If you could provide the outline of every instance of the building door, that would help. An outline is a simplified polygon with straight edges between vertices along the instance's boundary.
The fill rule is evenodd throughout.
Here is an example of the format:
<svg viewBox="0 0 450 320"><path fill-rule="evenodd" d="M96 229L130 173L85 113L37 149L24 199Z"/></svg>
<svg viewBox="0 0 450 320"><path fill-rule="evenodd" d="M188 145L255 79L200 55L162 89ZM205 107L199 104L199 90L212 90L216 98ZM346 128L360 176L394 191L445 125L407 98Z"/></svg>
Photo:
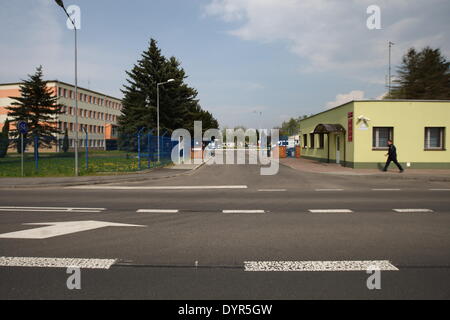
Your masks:
<svg viewBox="0 0 450 320"><path fill-rule="evenodd" d="M339 164L340 164L340 148L341 150L340 143L340 135L336 135L336 163Z"/></svg>

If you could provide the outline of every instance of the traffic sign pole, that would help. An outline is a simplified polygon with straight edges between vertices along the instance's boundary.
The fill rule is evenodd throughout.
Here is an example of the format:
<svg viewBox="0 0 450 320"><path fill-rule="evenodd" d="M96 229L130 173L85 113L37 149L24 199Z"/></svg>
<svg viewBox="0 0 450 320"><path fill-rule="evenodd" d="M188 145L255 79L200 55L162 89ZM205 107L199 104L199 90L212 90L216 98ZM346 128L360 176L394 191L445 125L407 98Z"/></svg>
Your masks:
<svg viewBox="0 0 450 320"><path fill-rule="evenodd" d="M21 174L23 178L24 175L24 140L23 133L21 133Z"/></svg>
<svg viewBox="0 0 450 320"><path fill-rule="evenodd" d="M24 175L24 134L26 134L28 130L28 126L26 122L24 121L20 121L19 123L18 121L17 127L20 133L21 137L21 170L22 178Z"/></svg>

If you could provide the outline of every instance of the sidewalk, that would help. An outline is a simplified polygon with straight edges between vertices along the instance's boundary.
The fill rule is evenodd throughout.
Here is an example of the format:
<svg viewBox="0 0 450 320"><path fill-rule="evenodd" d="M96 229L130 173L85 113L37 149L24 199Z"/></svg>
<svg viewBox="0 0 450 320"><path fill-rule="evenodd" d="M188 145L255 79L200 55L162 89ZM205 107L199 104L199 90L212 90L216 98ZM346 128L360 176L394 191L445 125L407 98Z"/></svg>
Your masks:
<svg viewBox="0 0 450 320"><path fill-rule="evenodd" d="M396 167L393 166L388 172L383 172L377 169L355 169L344 167L335 163L324 163L303 158L280 158L280 164L284 165L296 170L304 172L312 173L336 175L355 176L361 176L365 177L370 176L376 178L399 179L423 180L432 181L450 181L450 169L405 169L404 173L399 173Z"/></svg>
<svg viewBox="0 0 450 320"><path fill-rule="evenodd" d="M185 164L181 165L175 165L132 173L112 175L92 176L70 177L36 177L14 178L0 178L0 189L29 188L39 188L52 187L100 184L124 182L133 182L149 180L155 180L176 177L188 173L201 167L203 164Z"/></svg>

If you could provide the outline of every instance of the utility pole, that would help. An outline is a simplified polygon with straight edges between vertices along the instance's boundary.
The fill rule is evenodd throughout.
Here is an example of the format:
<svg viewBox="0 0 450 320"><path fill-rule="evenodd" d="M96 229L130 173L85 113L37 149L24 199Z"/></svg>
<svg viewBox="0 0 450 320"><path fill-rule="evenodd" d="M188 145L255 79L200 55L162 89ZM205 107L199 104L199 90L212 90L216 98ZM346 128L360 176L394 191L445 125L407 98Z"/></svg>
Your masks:
<svg viewBox="0 0 450 320"><path fill-rule="evenodd" d="M158 164L160 161L160 117L160 104L159 87L161 86L175 81L174 79L170 79L164 82L158 83L157 84L157 154Z"/></svg>
<svg viewBox="0 0 450 320"><path fill-rule="evenodd" d="M392 47L394 44L393 42L389 41L389 63L388 80L388 87L389 97L391 94L391 55Z"/></svg>
<svg viewBox="0 0 450 320"><path fill-rule="evenodd" d="M77 29L76 25L75 20L71 18L66 9L62 0L54 0L64 11L74 28L74 40L75 44L74 48L75 57L74 61L75 83L75 141L74 145L75 149L75 176L79 175L78 152L79 138L78 134L79 130L78 115L78 79L77 50Z"/></svg>

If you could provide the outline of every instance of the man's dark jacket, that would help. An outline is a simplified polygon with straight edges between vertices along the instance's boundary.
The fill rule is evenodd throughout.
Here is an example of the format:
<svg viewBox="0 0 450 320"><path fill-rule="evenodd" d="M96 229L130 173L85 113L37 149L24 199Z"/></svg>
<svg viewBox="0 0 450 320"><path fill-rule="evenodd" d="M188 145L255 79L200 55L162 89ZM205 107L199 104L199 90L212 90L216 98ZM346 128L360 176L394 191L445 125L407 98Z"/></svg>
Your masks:
<svg viewBox="0 0 450 320"><path fill-rule="evenodd" d="M391 159L396 159L397 157L397 153L396 148L392 143L390 146L389 144L388 157Z"/></svg>

